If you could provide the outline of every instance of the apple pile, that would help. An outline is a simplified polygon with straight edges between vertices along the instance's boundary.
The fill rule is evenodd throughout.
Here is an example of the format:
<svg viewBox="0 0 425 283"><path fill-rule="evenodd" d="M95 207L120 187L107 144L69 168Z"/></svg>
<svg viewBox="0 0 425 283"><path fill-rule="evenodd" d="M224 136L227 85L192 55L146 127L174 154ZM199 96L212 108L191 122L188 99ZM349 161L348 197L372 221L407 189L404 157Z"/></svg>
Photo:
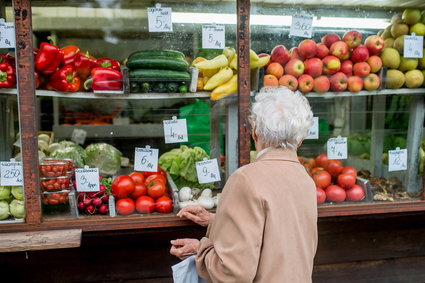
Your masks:
<svg viewBox="0 0 425 283"><path fill-rule="evenodd" d="M381 58L384 66L388 68L386 75L385 88L396 89L406 86L408 88L417 88L425 85L424 76L425 78L425 48L423 51L423 58L404 58L404 36L414 34L418 36L425 36L425 12L418 9L405 9L402 13L396 14L392 17L390 25L377 33L384 38L384 49L381 55Z"/></svg>
<svg viewBox="0 0 425 283"><path fill-rule="evenodd" d="M299 43L298 47L294 47L289 50L283 45L279 45L274 47L271 53L271 59L266 69L264 79L264 86L285 86L294 91L297 89L304 93L314 91L319 93L323 93L330 90L337 92L348 90L352 92L357 92L363 89L368 90L375 90L379 88L380 84L380 78L376 73L382 68L382 59L378 56L384 48L384 40L381 36L373 35L367 37L362 46L363 35L357 31L353 30L345 33L341 39L339 35L334 33L330 33L323 36L319 44L310 39L303 40Z"/></svg>
<svg viewBox="0 0 425 283"><path fill-rule="evenodd" d="M340 160L329 160L326 154L321 154L314 158L307 158L299 157L299 161L304 166L316 185L317 201L318 205L324 203L325 201L338 203L340 202L347 201L354 202L363 200L365 197L365 192L364 188L356 184L357 170L350 166L344 166Z"/></svg>

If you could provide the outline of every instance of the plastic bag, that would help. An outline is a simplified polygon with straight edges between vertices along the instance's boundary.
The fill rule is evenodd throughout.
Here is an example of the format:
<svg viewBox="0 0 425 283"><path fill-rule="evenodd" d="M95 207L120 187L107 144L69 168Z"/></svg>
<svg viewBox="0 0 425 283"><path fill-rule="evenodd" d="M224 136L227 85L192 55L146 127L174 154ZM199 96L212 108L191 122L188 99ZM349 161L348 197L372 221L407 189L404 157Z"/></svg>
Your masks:
<svg viewBox="0 0 425 283"><path fill-rule="evenodd" d="M174 283L206 283L206 281L199 277L199 276L196 269L196 265L195 261L196 255L187 258L179 263L172 266Z"/></svg>

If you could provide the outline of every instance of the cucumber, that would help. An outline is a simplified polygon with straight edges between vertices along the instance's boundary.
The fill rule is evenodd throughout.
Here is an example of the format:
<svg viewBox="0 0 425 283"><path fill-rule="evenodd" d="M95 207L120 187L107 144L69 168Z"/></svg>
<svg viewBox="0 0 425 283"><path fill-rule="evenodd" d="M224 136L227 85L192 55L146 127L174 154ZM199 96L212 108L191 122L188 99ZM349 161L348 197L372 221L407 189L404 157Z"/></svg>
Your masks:
<svg viewBox="0 0 425 283"><path fill-rule="evenodd" d="M184 71L167 70L159 69L136 69L134 70L130 70L129 73L130 78L135 79L167 79L186 80L190 80L191 78L189 73Z"/></svg>
<svg viewBox="0 0 425 283"><path fill-rule="evenodd" d="M188 69L189 65L185 60L167 57L147 57L135 56L129 58L126 65L129 69L163 69L181 71L185 71Z"/></svg>
<svg viewBox="0 0 425 283"><path fill-rule="evenodd" d="M182 59L185 57L183 53L179 51L171 50L139 50L141 51L132 52L134 53L130 54L128 58L130 59L132 57L139 57L139 56L144 58L149 57L158 57L160 56L174 58L178 59Z"/></svg>

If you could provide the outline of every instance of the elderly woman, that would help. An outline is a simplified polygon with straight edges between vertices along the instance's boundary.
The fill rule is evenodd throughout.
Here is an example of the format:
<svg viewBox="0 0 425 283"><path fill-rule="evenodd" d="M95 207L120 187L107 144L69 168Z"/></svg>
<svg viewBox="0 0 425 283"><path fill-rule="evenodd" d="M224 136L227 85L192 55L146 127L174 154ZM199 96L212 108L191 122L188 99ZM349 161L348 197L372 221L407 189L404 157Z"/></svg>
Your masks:
<svg viewBox="0 0 425 283"><path fill-rule="evenodd" d="M298 160L296 151L306 136L312 124L312 112L306 98L298 92L293 92L284 87L278 88L264 88L256 97L256 101L252 107L252 134L257 152L256 161L237 170L230 176L225 186L215 215L197 206L189 206L179 211L178 216L187 218L203 226L208 226L206 236L199 241L195 239L179 239L171 241L171 254L183 259L196 253L196 263L198 274L204 279L211 282L263 282L267 283L280 282L311 282L314 257L317 245L317 210L315 184Z"/></svg>

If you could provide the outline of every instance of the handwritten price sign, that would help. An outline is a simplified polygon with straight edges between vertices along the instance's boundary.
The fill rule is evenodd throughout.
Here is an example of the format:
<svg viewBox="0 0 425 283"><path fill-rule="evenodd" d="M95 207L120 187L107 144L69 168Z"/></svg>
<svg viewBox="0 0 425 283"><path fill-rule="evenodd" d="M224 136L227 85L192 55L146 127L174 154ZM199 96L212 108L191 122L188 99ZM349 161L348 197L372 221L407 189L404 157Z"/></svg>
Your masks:
<svg viewBox="0 0 425 283"><path fill-rule="evenodd" d="M389 164L388 170L389 172L396 171L400 171L407 170L407 149L403 149L397 148L396 150L392 150L388 151L388 166Z"/></svg>
<svg viewBox="0 0 425 283"><path fill-rule="evenodd" d="M328 140L327 145L327 151L328 159L347 159L347 138L345 137L339 137L337 138L332 138Z"/></svg>
<svg viewBox="0 0 425 283"><path fill-rule="evenodd" d="M225 26L223 25L203 25L202 28L202 48L207 49L223 49L225 45Z"/></svg>
<svg viewBox="0 0 425 283"><path fill-rule="evenodd" d="M173 31L171 15L172 13L172 9L170 8L162 8L160 4L157 4L156 7L147 9L148 15L148 20L149 32L171 32Z"/></svg>
<svg viewBox="0 0 425 283"><path fill-rule="evenodd" d="M318 122L319 118L317 117L313 117L313 124L309 130L308 136L304 139L318 139L319 137L319 127Z"/></svg>
<svg viewBox="0 0 425 283"><path fill-rule="evenodd" d="M14 23L10 23L6 22L5 23L3 19L0 19L0 48L15 48L16 45L15 40L15 30Z"/></svg>
<svg viewBox="0 0 425 283"><path fill-rule="evenodd" d="M423 56L423 36L417 36L413 33L411 36L405 35L404 38L404 57L407 58L422 58Z"/></svg>
<svg viewBox="0 0 425 283"><path fill-rule="evenodd" d="M311 38L312 37L313 25L313 15L307 14L296 14L292 16L292 20L290 30L290 35L293 36L303 37L307 38Z"/></svg>
<svg viewBox="0 0 425 283"><path fill-rule="evenodd" d="M164 131L165 143L173 143L186 142L188 141L188 137L186 119L177 119L174 115L172 119L173 120L165 120L163 121Z"/></svg>
<svg viewBox="0 0 425 283"><path fill-rule="evenodd" d="M96 192L100 191L99 182L99 169L97 168L88 168L86 165L85 168L81 168L75 169L75 173L76 189L79 192Z"/></svg>
<svg viewBox="0 0 425 283"><path fill-rule="evenodd" d="M0 185L5 186L22 186L23 184L23 180L22 163L20 162L16 162L12 161L8 162L4 161L6 162L0 162Z"/></svg>
<svg viewBox="0 0 425 283"><path fill-rule="evenodd" d="M196 168L198 180L200 184L207 183L216 182L221 180L218 164L217 159L209 159L211 160L207 160L196 162Z"/></svg>
<svg viewBox="0 0 425 283"><path fill-rule="evenodd" d="M82 129L74 129L71 136L71 140L78 144L79 144L83 145L87 136L87 131L86 131Z"/></svg>
<svg viewBox="0 0 425 283"><path fill-rule="evenodd" d="M151 148L147 145L146 148L140 148L136 147L135 150L135 156L134 167L135 171L142 171L155 172L157 171L158 161L158 156L159 150L157 149Z"/></svg>

